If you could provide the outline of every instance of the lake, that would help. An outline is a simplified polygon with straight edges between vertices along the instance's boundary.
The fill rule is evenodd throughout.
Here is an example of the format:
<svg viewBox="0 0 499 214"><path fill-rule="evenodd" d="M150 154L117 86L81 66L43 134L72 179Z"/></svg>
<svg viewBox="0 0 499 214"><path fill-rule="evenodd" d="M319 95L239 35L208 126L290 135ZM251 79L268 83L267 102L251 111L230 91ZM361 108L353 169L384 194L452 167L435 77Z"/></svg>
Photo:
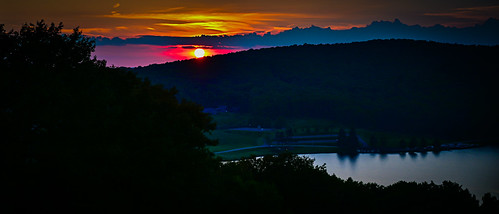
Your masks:
<svg viewBox="0 0 499 214"><path fill-rule="evenodd" d="M497 197L499 197L499 147L480 147L469 149L444 151L437 153L427 152L429 153L399 154L371 154L363 153L353 157L342 156L335 153L323 154L310 154L304 155L315 159L315 164L320 165L325 163L329 174L334 174L338 177L344 179L351 177L354 181L371 182L387 186L401 180L405 181L428 182L432 181L437 184L441 184L445 180L456 182L466 188L480 200L485 192L490 192Z"/></svg>

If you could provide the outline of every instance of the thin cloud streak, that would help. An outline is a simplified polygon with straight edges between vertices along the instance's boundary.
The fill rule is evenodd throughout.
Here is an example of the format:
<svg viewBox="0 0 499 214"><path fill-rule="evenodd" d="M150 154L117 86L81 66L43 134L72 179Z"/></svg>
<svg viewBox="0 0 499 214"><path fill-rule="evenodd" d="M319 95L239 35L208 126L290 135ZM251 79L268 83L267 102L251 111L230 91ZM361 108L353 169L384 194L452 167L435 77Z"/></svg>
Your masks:
<svg viewBox="0 0 499 214"><path fill-rule="evenodd" d="M210 35L230 35L248 33L256 31L274 31L277 29L267 24L269 22L277 22L292 18L296 19L305 18L311 18L311 16L303 14L269 13L231 13L227 12L209 13L201 11L184 11L183 8L173 8L164 12L156 12L137 14L132 13L128 14L117 13L119 12L101 16L106 18L123 19L148 20L155 23L152 25L169 27L167 33L162 36L187 36ZM315 18L324 18L320 16L315 16Z"/></svg>

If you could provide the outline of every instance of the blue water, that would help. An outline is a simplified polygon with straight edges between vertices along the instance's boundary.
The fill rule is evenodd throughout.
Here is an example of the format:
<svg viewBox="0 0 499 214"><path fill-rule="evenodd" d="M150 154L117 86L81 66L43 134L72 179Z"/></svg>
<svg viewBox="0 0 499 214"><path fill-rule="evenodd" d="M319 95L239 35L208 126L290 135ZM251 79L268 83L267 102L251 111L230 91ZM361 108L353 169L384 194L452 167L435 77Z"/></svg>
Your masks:
<svg viewBox="0 0 499 214"><path fill-rule="evenodd" d="M430 152L424 154L420 153L412 154L387 154L383 155L377 154L360 154L354 157L342 156L335 153L329 154L310 154L304 155L315 159L315 164L320 165L326 162L327 172L343 179L351 177L353 180L365 182L373 182L383 185L389 185L401 180L405 181L428 182L432 181L439 185L445 180L449 180L460 184L467 189L479 199L487 192L490 192L497 197L499 197L499 147L479 147L481 148L447 151L443 151L437 154Z"/></svg>

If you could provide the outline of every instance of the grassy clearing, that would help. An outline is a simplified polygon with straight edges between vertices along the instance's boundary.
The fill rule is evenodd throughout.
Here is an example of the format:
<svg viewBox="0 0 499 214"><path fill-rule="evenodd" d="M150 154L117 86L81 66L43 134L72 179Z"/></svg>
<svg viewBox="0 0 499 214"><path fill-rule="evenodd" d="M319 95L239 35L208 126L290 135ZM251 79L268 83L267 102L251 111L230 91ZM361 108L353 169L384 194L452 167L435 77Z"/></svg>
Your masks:
<svg viewBox="0 0 499 214"><path fill-rule="evenodd" d="M302 154L325 153L334 153L338 151L337 148L322 148L302 147L292 147L287 149L267 148L259 148L240 151L225 153L216 155L220 157L224 160L236 160L250 157L254 156L258 156L278 154L284 152L289 152L297 154Z"/></svg>
<svg viewBox="0 0 499 214"><path fill-rule="evenodd" d="M246 158L254 156L260 156L267 155L276 154L280 153L273 148L256 148L258 149L254 149L239 151L235 152L223 153L216 156L223 158L221 159L226 160L236 160L244 158Z"/></svg>
<svg viewBox="0 0 499 214"><path fill-rule="evenodd" d="M244 131L222 130L218 129L218 130L213 131L211 135L206 135L211 139L218 139L219 143L217 146L210 146L209 149L213 152L223 151L238 148L246 147L263 145L267 142L271 141L274 137L274 132L271 131L267 132L258 132Z"/></svg>

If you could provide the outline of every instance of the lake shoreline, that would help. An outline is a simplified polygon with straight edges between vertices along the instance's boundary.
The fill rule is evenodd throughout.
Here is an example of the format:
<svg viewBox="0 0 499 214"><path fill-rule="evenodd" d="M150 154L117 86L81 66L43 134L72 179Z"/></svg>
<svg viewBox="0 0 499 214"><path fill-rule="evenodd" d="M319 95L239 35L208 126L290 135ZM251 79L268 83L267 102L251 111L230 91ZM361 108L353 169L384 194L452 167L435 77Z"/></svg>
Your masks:
<svg viewBox="0 0 499 214"><path fill-rule="evenodd" d="M306 154L301 155L314 159L315 165L320 166L325 163L329 174L334 174L340 178L345 179L351 177L353 180L365 182L373 182L382 185L390 185L399 181L418 182L430 182L441 183L442 181L449 180L458 183L475 195L479 197L489 192L498 197L499 197L499 187L497 181L499 177L498 169L495 166L499 158L499 146L493 145L479 145L475 147L462 149L445 150L441 152L413 153L392 153L388 154L370 153L360 153L352 155L345 155L328 153Z"/></svg>
<svg viewBox="0 0 499 214"><path fill-rule="evenodd" d="M466 141L464 142L460 142L444 144L440 145L440 147L430 146L429 146L422 148L395 148L375 149L371 149L369 148L356 150L360 153L364 153L385 154L410 153L420 153L433 152L437 153L443 151L448 151L466 149L481 147L485 146L487 145L483 144L476 143L478 141ZM471 143L471 142L475 142L475 143Z"/></svg>
<svg viewBox="0 0 499 214"><path fill-rule="evenodd" d="M439 153L443 151L448 151L468 149L489 146L482 140L470 140L444 144L440 145L440 147L429 146L422 148L386 148L382 149L378 148L359 148L356 153L345 153L338 150L336 146L329 146L334 149L328 149L327 151L321 146L315 146L309 145L307 150L303 152L304 145L266 145L235 149L231 150L214 152L215 155L219 155L223 160L234 160L248 158L252 156L261 156L268 155L269 151L262 152L258 149L273 149L274 153L269 155L273 155L276 155L280 153L286 152L303 155L304 154L334 154L336 153L340 155L353 156L360 154L378 154L382 155L387 154L407 154L426 153L430 152L435 153ZM242 151L244 150L252 150L255 152L245 158L243 154L240 158L224 158L222 154L229 154L235 152Z"/></svg>

